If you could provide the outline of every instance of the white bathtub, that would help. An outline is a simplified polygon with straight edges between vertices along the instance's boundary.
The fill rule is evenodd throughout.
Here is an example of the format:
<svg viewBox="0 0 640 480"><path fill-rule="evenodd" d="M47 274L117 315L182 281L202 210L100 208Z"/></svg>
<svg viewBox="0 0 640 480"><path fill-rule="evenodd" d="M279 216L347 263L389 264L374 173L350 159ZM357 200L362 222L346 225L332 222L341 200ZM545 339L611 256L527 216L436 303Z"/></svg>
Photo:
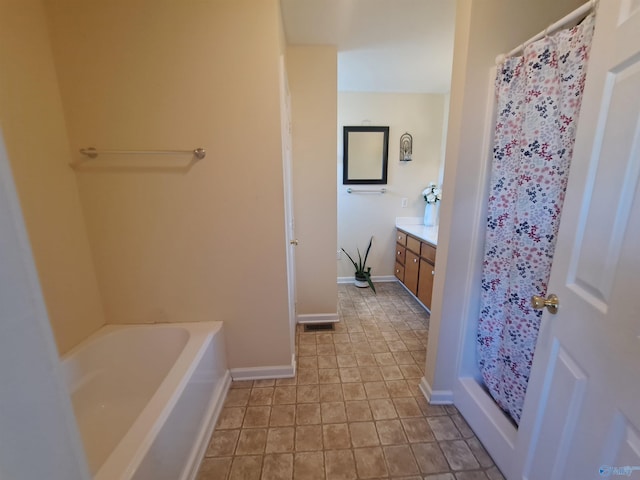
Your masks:
<svg viewBox="0 0 640 480"><path fill-rule="evenodd" d="M62 358L63 368L90 470L95 480L184 480L194 478L230 383L230 376L227 368L221 321L194 323L117 326L105 326Z"/></svg>

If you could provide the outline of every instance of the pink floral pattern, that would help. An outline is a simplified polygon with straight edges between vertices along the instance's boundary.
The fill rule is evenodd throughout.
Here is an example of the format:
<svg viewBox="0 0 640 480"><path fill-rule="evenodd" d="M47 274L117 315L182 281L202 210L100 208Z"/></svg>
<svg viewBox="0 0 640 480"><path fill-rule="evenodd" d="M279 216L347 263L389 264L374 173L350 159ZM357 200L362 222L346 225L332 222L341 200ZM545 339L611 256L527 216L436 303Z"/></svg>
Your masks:
<svg viewBox="0 0 640 480"><path fill-rule="evenodd" d="M508 58L498 69L496 81L497 110L482 282L480 315L477 337L478 359L484 382L497 403L519 424L542 313L531 308L530 299L532 295L546 296L548 283L568 176L585 79L587 62L595 20L592 14L578 26L542 39L527 46L522 57Z"/></svg>

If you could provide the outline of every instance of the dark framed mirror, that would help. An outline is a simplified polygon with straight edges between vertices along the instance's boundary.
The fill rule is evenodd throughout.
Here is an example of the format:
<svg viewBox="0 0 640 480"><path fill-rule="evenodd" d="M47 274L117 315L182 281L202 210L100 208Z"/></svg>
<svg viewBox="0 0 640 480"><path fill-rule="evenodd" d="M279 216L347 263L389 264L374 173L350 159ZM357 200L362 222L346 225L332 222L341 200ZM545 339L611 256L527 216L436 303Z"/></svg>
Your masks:
<svg viewBox="0 0 640 480"><path fill-rule="evenodd" d="M389 127L375 126L343 126L343 184L387 184L387 177L389 131Z"/></svg>

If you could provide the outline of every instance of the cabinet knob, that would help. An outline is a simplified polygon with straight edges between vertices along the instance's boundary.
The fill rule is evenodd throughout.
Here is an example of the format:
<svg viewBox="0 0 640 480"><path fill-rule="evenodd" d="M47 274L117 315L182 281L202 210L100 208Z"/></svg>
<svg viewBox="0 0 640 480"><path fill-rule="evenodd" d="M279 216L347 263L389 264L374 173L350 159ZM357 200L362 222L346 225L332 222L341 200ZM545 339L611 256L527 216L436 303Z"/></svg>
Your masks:
<svg viewBox="0 0 640 480"><path fill-rule="evenodd" d="M435 271L432 270L431 274L434 275L435 275Z"/></svg>
<svg viewBox="0 0 640 480"><path fill-rule="evenodd" d="M396 253L399 255L402 253L399 251Z"/></svg>
<svg viewBox="0 0 640 480"><path fill-rule="evenodd" d="M413 259L414 263L417 263L417 259L415 258Z"/></svg>

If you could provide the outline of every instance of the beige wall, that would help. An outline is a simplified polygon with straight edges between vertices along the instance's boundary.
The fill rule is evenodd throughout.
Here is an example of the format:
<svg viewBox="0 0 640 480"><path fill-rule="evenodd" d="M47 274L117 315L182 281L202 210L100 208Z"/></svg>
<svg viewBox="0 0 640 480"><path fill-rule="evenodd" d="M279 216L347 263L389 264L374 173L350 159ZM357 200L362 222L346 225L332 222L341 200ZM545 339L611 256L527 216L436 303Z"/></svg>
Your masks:
<svg viewBox="0 0 640 480"><path fill-rule="evenodd" d="M151 157L139 160L129 157L99 160L78 174L80 193L108 323L225 321L229 365L233 368L288 365L291 361L290 332L288 323L283 182L278 71L282 48L278 0L223 0L211 2L160 2L149 0L52 0L46 2L57 69L72 150L85 146L119 149L187 149L205 147L208 156L188 170L174 167L187 164L187 159Z"/></svg>
<svg viewBox="0 0 640 480"><path fill-rule="evenodd" d="M421 194L430 181L438 182L441 157L443 120L446 96L441 94L406 94L339 92L338 97L338 149L337 164L339 184L338 193L338 247L343 247L353 256L358 247L363 255L372 234L374 239L368 262L374 276L389 276L394 274L395 258L393 254L395 241L394 229L396 217L423 217L425 204ZM372 126L390 126L389 143L388 185L342 185L343 126L361 126L365 120ZM409 162L399 162L399 139L407 131L413 136L413 160ZM354 269L347 257L343 254L338 266L338 276L353 278ZM349 186L355 189L374 189L385 187L388 191L382 195L349 194L345 191ZM402 198L408 198L408 208L401 208Z"/></svg>
<svg viewBox="0 0 640 480"><path fill-rule="evenodd" d="M337 295L335 249L337 234L337 221L335 152L337 147L336 129L337 115L337 49L333 46L292 46L287 48L287 67L291 96L292 122L294 203L295 231L300 243L296 249L296 277L297 315L307 315L337 314Z"/></svg>
<svg viewBox="0 0 640 480"><path fill-rule="evenodd" d="M473 376L477 370L475 363L475 331L477 324L481 266L483 252L487 189L485 173L490 145L485 143L485 129L487 105L493 80L490 76L490 70L495 64L495 57L514 48L582 4L583 0L458 0L450 110L443 189L445 193L440 212L439 241L425 378L434 390L450 390L457 376ZM459 339L466 338L462 356L459 350Z"/></svg>
<svg viewBox="0 0 640 480"><path fill-rule="evenodd" d="M75 174L69 166L70 156L61 102L42 3L37 0L14 1L2 0L0 4L0 122L35 260L50 320L59 352L64 353L105 323L78 194Z"/></svg>

